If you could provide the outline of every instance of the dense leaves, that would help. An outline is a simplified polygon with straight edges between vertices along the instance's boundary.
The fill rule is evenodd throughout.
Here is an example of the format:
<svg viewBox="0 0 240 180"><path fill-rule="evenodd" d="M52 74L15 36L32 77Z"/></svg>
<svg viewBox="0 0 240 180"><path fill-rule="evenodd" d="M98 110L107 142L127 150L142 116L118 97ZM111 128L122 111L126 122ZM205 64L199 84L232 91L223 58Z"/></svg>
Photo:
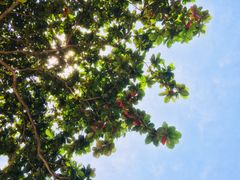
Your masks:
<svg viewBox="0 0 240 180"><path fill-rule="evenodd" d="M165 45L169 47L176 42L184 43L189 41L195 36L205 32L205 24L210 18L208 12L195 5L184 5L194 0L74 0L15 0L6 0L0 3L0 145L0 155L6 155L9 159L8 166L0 170L0 179L43 179L49 177L56 179L89 179L94 176L94 170L76 163L73 159L73 155L82 155L92 151L94 156L109 155L115 151L114 139L125 135L127 131L135 131L146 135L146 143L152 143L157 146L161 144L173 148L179 141L181 134L173 126L169 126L164 122L162 126L157 128L151 123L149 114L135 106L143 98L145 89L157 83L162 90L159 95L164 96L164 102L174 101L180 96L185 98L189 95L187 87L175 81L173 72L175 68L173 64L166 65L160 54L153 55L148 61L145 55L150 49L159 45Z"/></svg>

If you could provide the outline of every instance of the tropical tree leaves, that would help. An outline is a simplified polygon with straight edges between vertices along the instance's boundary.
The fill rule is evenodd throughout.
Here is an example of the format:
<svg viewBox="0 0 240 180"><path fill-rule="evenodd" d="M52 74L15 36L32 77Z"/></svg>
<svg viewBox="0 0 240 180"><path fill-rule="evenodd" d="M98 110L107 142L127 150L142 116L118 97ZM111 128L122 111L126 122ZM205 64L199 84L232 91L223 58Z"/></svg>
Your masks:
<svg viewBox="0 0 240 180"><path fill-rule="evenodd" d="M42 179L52 177L56 179L89 179L95 175L93 169L77 163L73 160L73 155L83 155L92 151L95 157L103 155L111 155L115 150L114 141L129 131L135 131L141 134L146 134L146 144L152 143L157 146L161 144L173 148L179 141L181 135L174 126L169 126L165 123L156 128L150 119L150 115L136 107L139 101L144 97L146 88L158 83L161 90L159 95L164 97L164 102L174 101L180 97L187 98L189 94L188 89L185 85L177 82L174 77L174 64L167 65L160 54L153 54L148 61L146 54L150 49L159 45L170 47L177 42L184 43L189 41L195 36L205 32L205 25L210 19L208 12L197 6L184 6L194 0L173 1L151 0L147 1L98 1L70 0L50 1L19 0L15 1L7 1L0 4L0 124L0 154L9 156L9 165L0 171L0 179L24 178L33 179ZM137 24L143 26L139 28Z"/></svg>

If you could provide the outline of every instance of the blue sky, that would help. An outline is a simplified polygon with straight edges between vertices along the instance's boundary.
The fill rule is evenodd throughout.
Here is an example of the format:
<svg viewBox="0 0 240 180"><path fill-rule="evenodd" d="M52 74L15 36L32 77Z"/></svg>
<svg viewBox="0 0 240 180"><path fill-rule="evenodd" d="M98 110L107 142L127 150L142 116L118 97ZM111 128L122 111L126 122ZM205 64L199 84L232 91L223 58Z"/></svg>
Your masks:
<svg viewBox="0 0 240 180"><path fill-rule="evenodd" d="M183 137L174 150L170 150L162 146L158 147L144 144L144 137L137 134L131 133L124 138L119 139L116 144L117 152L109 157L102 157L95 159L91 155L77 158L79 162L89 163L96 168L96 180L194 180L235 180L240 179L240 157L238 153L240 149L240 136L239 132L240 124L240 68L239 64L240 50L240 13L239 9L240 5L239 1L221 0L216 1L208 0L203 0L196 3L211 11L212 19L208 26L206 34L196 38L188 44L176 44L171 48L159 47L150 52L160 52L168 63L174 62L176 69L175 74L178 81L186 84L190 90L190 96L188 100L179 100L175 103L164 104L162 98L158 96L159 90L157 87L147 90L144 100L138 105L150 114L154 123L160 126L163 120L177 127L182 133Z"/></svg>
<svg viewBox="0 0 240 180"><path fill-rule="evenodd" d="M240 157L238 153L240 149L240 136L239 132L240 124L240 68L239 64L240 50L240 2L227 0L200 0L196 3L209 10L213 18L209 24L206 34L196 38L188 44L176 44L171 48L159 47L150 52L154 53L161 52L163 58L169 63L173 62L176 67L175 75L178 81L186 84L190 90L190 96L188 100L179 99L176 103L164 104L162 97L157 96L160 91L157 87L147 90L146 96L139 106L150 114L154 123L159 126L166 120L170 125L176 126L182 133L182 137L179 144L172 151L163 146L157 147L143 144L145 137L134 133L130 133L124 138L119 139L116 143L117 151L109 157L94 158L90 155L83 157L77 157L77 160L86 164L90 163L92 167L96 167L96 180L204 180L235 180L240 179ZM0 157L0 167L4 164Z"/></svg>

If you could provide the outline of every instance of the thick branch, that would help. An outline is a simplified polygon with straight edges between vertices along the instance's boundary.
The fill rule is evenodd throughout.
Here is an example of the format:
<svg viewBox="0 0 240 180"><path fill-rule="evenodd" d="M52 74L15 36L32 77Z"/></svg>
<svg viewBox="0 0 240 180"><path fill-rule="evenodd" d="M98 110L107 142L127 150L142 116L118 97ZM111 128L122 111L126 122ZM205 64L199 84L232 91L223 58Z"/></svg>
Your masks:
<svg viewBox="0 0 240 180"><path fill-rule="evenodd" d="M26 112L29 119L34 132L34 137L36 141L37 151L37 153L39 157L44 164L44 165L47 169L49 173L53 176L54 179L56 179L56 177L55 173L51 170L49 165L48 163L42 154L41 145L40 137L39 136L37 132L37 128L36 127L35 122L32 118L32 116L30 112L30 110L28 106L19 93L17 87L17 76L15 70L10 66L6 63L4 61L0 60L0 64L4 66L6 69L12 73L13 83L12 85L13 91L16 96L18 100L21 104Z"/></svg>
<svg viewBox="0 0 240 180"><path fill-rule="evenodd" d="M6 17L18 4L19 6L19 1L14 1L9 8L4 11L0 16L0 21Z"/></svg>

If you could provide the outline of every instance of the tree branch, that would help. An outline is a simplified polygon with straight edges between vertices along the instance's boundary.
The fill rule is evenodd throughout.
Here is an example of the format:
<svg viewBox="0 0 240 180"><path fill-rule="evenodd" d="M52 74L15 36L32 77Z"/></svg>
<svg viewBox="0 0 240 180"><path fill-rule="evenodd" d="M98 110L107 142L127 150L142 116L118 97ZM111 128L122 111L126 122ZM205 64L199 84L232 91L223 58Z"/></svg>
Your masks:
<svg viewBox="0 0 240 180"><path fill-rule="evenodd" d="M43 73L45 73L61 82L62 83L63 83L66 88L73 94L74 94L74 91L68 86L67 82L62 79L59 76L47 71L43 68L41 67L37 67L39 68L26 68L17 70L20 72L29 71L37 71Z"/></svg>
<svg viewBox="0 0 240 180"><path fill-rule="evenodd" d="M20 2L18 1L14 1L9 8L4 11L0 16L0 21L6 17L17 5L19 5Z"/></svg>
<svg viewBox="0 0 240 180"><path fill-rule="evenodd" d="M19 54L34 55L41 55L46 54L53 53L63 50L73 47L78 47L81 45L66 45L66 46L55 49L51 49L40 51L32 51L20 50L4 51L0 51L0 54L4 55L13 54Z"/></svg>
<svg viewBox="0 0 240 180"><path fill-rule="evenodd" d="M36 143L37 149L37 153L39 157L48 171L53 177L55 180L57 176L55 174L50 168L49 164L48 163L44 157L42 153L40 137L39 137L35 123L35 122L32 118L32 116L30 112L30 110L28 106L19 93L17 87L17 76L15 70L11 66L4 62L5 61L0 60L0 64L4 66L6 69L12 73L13 83L12 85L13 91L16 96L18 100L21 104L26 112L29 119L34 132L34 136Z"/></svg>
<svg viewBox="0 0 240 180"><path fill-rule="evenodd" d="M58 76L58 75L51 72L45 71L47 70L41 67L36 67L38 68L30 68L18 69L19 72L32 71L39 71L37 72L45 73L61 82L69 91L70 92L74 95L75 94L73 89L70 87L69 86L65 80ZM102 98L100 97L89 97L91 98L83 99L78 99L78 100L83 102L86 101L91 101Z"/></svg>

